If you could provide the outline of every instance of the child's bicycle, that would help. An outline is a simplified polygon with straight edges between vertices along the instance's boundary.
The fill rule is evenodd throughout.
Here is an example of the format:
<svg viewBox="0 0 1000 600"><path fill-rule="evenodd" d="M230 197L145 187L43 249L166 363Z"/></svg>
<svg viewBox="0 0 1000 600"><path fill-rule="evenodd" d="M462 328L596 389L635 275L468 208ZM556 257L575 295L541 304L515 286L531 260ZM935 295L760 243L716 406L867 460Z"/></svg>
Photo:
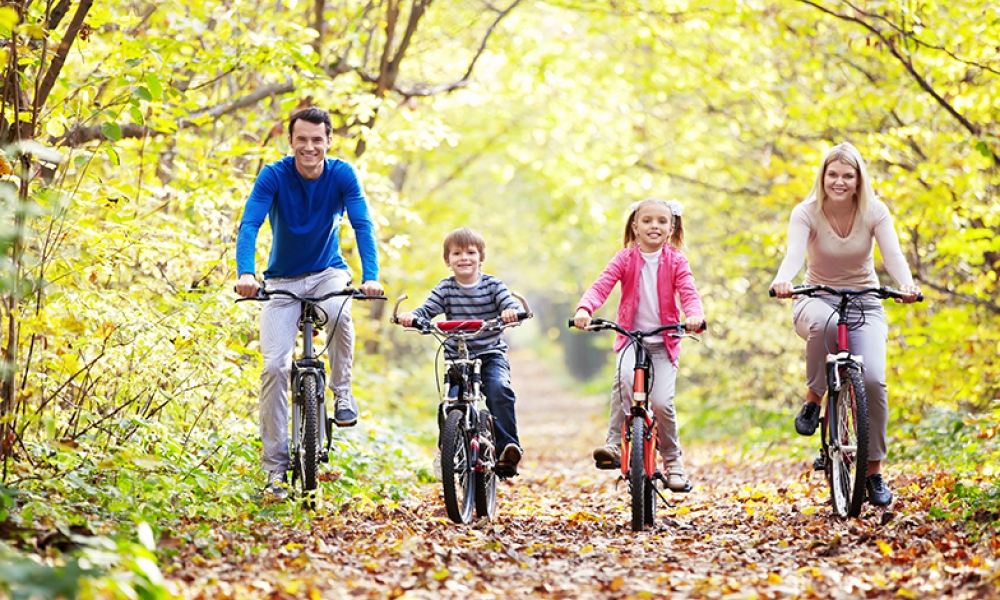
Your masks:
<svg viewBox="0 0 1000 600"><path fill-rule="evenodd" d="M350 287L318 297L303 297L287 290L268 289L261 285L256 296L251 298L240 298L235 301L269 301L275 296L283 296L299 301L302 310L298 325L302 336L302 356L293 362L290 379L291 386L290 397L292 407L291 434L289 441L291 486L301 485L304 506L314 509L318 478L319 464L328 461L331 444L333 419L327 417L325 398L326 379L325 366L321 356L323 349L318 353L314 351L313 338L328 321L328 316L319 305L328 299L339 296L350 296L355 299L368 300L386 300L386 296L370 296Z"/></svg>
<svg viewBox="0 0 1000 600"><path fill-rule="evenodd" d="M820 461L830 489L833 512L839 517L858 517L866 498L866 482L868 461L869 419L864 375L864 357L850 353L848 311L853 301L865 295L871 295L881 299L894 298L901 299L905 296L897 290L887 287L859 289L838 289L823 285L805 285L793 288L792 294L812 297L821 292L839 296L837 310L837 348L835 353L828 352L826 361L828 389L822 421ZM769 295L774 298L775 290L769 290ZM918 295L917 302L923 301L923 295Z"/></svg>
<svg viewBox="0 0 1000 600"><path fill-rule="evenodd" d="M631 497L632 531L642 531L645 526L651 526L655 524L656 496L667 502L656 488L656 481L666 482L664 476L656 468L657 454L657 425L655 416L649 408L647 392L651 389L653 374L651 357L641 340L667 333L669 337L700 339L694 335L686 332L685 324L665 325L650 331L629 331L614 322L594 317L586 331L599 331L610 330L626 336L635 349L635 361L633 381L633 401L622 427L621 479L625 480L628 484ZM682 493L689 492L692 487L689 481L685 489L676 491ZM571 318L568 323L570 328L574 328L574 322ZM699 332L708 327L706 322Z"/></svg>
<svg viewBox="0 0 1000 600"><path fill-rule="evenodd" d="M456 523L465 524L471 522L474 511L477 517L491 519L495 516L497 505L496 492L498 479L505 479L512 475L497 468L497 453L492 416L486 406L486 399L481 387L481 359L470 358L466 341L484 333L503 330L533 316L528 303L521 295L511 292L525 310L518 314L518 322L504 323L499 317L491 320L433 321L416 318L408 329L427 335L433 335L443 348L446 340L456 340L458 357L444 360L444 378L438 378L441 400L438 410L439 440L438 445L441 455L441 478L447 515ZM400 305L408 296L403 295L396 301L391 322L398 324L397 314Z"/></svg>

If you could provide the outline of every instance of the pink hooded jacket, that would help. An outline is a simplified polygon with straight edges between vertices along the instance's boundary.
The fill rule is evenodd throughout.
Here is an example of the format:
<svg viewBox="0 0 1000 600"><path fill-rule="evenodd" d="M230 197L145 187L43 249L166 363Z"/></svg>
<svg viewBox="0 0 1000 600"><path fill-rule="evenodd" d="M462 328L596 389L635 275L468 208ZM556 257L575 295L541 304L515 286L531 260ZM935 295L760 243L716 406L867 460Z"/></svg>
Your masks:
<svg viewBox="0 0 1000 600"><path fill-rule="evenodd" d="M577 310L582 308L592 314L606 301L617 282L621 282L622 292L616 320L624 328L630 331L638 308L641 273L644 261L639 247L628 247L617 252L603 272L585 293L577 306ZM657 279L661 324L682 323L675 296L679 296L684 313L689 318L704 318L702 305L688 261L684 255L670 246L665 245L660 255ZM676 365L679 356L680 339L664 336L664 343L671 361ZM618 333L613 347L616 353L626 345L627 338Z"/></svg>

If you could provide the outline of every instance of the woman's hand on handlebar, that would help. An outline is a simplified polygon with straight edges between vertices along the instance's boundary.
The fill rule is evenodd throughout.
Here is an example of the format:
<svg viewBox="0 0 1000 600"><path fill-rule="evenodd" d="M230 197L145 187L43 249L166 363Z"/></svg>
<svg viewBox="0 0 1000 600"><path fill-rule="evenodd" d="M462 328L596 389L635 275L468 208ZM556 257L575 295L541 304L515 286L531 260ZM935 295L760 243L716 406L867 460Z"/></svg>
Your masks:
<svg viewBox="0 0 1000 600"><path fill-rule="evenodd" d="M905 295L905 297L901 299L896 299L896 302L906 303L907 304L917 302L920 295L921 294L920 287L914 284L910 284L906 285L899 286L899 292Z"/></svg>
<svg viewBox="0 0 1000 600"><path fill-rule="evenodd" d="M778 298L789 298L793 295L792 291L794 287L792 283L787 281L782 281L780 282L775 282L771 285L770 289L774 291L774 295Z"/></svg>
<svg viewBox="0 0 1000 600"><path fill-rule="evenodd" d="M585 310L581 308L575 313L573 321L575 327L582 330L589 326L592 320L592 315Z"/></svg>
<svg viewBox="0 0 1000 600"><path fill-rule="evenodd" d="M364 295L371 296L380 296L384 295L384 289L381 283L375 280L367 280L362 283L359 289Z"/></svg>
<svg viewBox="0 0 1000 600"><path fill-rule="evenodd" d="M253 273L244 273L239 278L235 286L235 290L237 294L244 298L252 298L256 296L260 288L260 284L256 279Z"/></svg>

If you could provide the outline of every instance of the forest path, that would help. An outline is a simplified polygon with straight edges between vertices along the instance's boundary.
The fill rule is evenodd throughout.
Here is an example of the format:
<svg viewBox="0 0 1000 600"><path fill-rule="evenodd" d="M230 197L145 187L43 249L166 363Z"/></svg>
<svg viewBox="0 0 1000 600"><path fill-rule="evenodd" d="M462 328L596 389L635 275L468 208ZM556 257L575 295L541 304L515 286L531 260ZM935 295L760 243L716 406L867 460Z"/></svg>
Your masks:
<svg viewBox="0 0 1000 600"><path fill-rule="evenodd" d="M673 506L659 505L657 528L637 534L630 530L627 486L615 483L617 473L595 470L589 452L604 439L606 404L602 398L580 398L547 371L544 362L523 351L511 354L521 439L526 451L520 476L499 486L497 519L466 526L447 520L438 484L427 484L397 506L379 506L364 512L352 509L315 519L313 533L301 533L277 527L262 533L270 548L252 553L222 550L222 557L185 560L170 576L187 598L345 598L856 598L997 597L1000 574L994 562L998 550L972 541L946 521L929 519L926 511L940 501L943 475L917 477L895 474L890 479L897 497L890 511L867 508L859 520L841 521L831 517L824 482L801 461L743 462L736 447L687 445L685 459L695 488L691 494L667 496Z"/></svg>

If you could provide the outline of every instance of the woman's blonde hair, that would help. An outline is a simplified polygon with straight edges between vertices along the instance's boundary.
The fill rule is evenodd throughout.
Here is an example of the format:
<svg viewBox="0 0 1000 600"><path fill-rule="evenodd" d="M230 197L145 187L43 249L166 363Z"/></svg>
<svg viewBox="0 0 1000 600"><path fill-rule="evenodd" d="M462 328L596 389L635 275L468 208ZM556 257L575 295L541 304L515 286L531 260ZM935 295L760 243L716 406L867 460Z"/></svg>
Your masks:
<svg viewBox="0 0 1000 600"><path fill-rule="evenodd" d="M818 172L812 189L805 201L815 199L817 203L817 208L822 218L827 219L823 210L827 199L824 182L828 166L834 162L840 162L850 166L856 170L859 180L856 188L855 199L858 207L854 223L863 222L867 219L869 209L876 197L864 160L858 150L851 143L843 142L832 147L826 152L821 167Z"/></svg>
<svg viewBox="0 0 1000 600"><path fill-rule="evenodd" d="M673 229L669 242L672 247L678 250L684 249L684 232L681 206L679 202L675 200L668 201L655 198L648 198L633 204L625 226L623 241L623 247L627 248L636 244L637 240L633 228L638 211L643 206L650 203L658 203L667 207L670 211L673 218Z"/></svg>

